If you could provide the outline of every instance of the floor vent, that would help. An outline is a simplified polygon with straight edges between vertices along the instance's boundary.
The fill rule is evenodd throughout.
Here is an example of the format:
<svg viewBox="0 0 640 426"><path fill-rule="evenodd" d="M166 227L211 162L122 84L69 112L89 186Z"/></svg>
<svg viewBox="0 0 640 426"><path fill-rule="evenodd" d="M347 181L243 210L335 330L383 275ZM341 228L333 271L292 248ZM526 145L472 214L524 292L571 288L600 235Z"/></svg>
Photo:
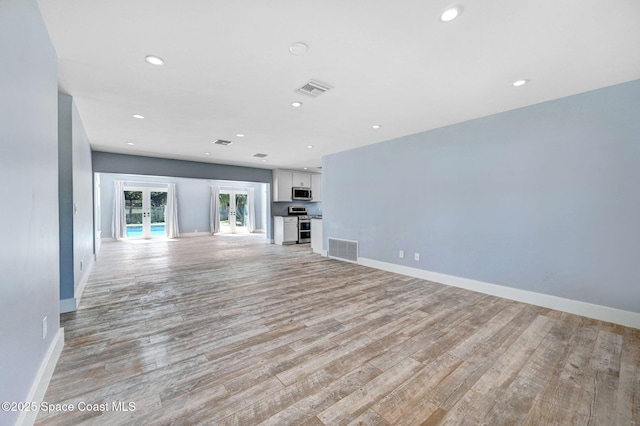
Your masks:
<svg viewBox="0 0 640 426"><path fill-rule="evenodd" d="M357 263L358 259L358 241L346 240L332 238L328 238L328 257L347 261Z"/></svg>

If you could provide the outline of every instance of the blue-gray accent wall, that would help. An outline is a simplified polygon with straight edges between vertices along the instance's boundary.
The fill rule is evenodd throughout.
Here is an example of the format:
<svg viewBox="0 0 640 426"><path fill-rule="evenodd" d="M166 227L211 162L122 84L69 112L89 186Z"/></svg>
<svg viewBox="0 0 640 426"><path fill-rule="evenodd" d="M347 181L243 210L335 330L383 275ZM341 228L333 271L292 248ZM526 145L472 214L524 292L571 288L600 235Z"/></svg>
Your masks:
<svg viewBox="0 0 640 426"><path fill-rule="evenodd" d="M93 207L92 162L90 143L79 114L71 96L64 94L58 94L58 158L59 170L58 177L59 199L60 237L60 300L68 300L77 299L80 284L90 270L89 266L93 261Z"/></svg>
<svg viewBox="0 0 640 426"><path fill-rule="evenodd" d="M640 313L640 287L638 283L637 266L640 262L640 80L630 82L331 155L323 158L323 208L325 237L358 240L361 257ZM405 259L399 259L398 250L405 250ZM420 262L413 259L415 251L420 253Z"/></svg>
<svg viewBox="0 0 640 426"><path fill-rule="evenodd" d="M95 151L93 155L93 172L163 176L237 181L250 182L272 183L272 170L264 169L217 164L180 160L100 152Z"/></svg>
<svg viewBox="0 0 640 426"><path fill-rule="evenodd" d="M40 369L59 329L58 181L57 120L57 96L58 92L57 57L35 0L1 0L0 5L0 94L0 143L2 147L0 158L0 196L3 201L0 218L4 226L0 248L0 316L0 401L26 401ZM0 411L0 424L7 425L15 424L19 413ZM45 315L48 319L48 336L42 339L42 320Z"/></svg>

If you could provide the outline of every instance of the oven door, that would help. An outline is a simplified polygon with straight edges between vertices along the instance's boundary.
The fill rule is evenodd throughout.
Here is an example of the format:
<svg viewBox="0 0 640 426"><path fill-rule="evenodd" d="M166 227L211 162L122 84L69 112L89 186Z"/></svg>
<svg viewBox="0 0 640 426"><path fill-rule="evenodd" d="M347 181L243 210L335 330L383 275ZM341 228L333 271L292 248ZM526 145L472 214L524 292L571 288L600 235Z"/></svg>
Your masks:
<svg viewBox="0 0 640 426"><path fill-rule="evenodd" d="M300 220L298 225L299 232L298 243L307 243L311 241L311 225L310 220Z"/></svg>

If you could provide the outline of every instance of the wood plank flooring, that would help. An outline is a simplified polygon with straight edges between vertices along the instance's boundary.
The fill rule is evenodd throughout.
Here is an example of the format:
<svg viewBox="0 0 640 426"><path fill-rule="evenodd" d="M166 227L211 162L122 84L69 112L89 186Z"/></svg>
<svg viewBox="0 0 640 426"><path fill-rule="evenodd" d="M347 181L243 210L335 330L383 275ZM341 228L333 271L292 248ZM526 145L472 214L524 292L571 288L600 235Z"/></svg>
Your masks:
<svg viewBox="0 0 640 426"><path fill-rule="evenodd" d="M334 260L310 253L309 245L281 246L266 244L264 238L223 236L159 241L104 242L77 312L61 316L67 341L44 400L50 404L74 404L73 411L38 414L37 425L179 425L202 424L237 425L636 425L640 424L640 330L628 328ZM118 404L135 409L127 411L116 410Z"/></svg>

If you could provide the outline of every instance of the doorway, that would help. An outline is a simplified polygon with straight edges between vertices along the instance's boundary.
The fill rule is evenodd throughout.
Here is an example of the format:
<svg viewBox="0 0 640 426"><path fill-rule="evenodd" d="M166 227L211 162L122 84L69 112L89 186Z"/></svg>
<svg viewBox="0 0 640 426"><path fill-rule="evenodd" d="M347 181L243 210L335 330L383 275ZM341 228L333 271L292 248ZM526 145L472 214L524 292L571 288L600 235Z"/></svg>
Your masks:
<svg viewBox="0 0 640 426"><path fill-rule="evenodd" d="M219 194L220 234L245 234L249 233L248 226L248 195L246 190L221 190Z"/></svg>
<svg viewBox="0 0 640 426"><path fill-rule="evenodd" d="M162 237L166 236L165 212L167 201L167 189L163 188L139 187L133 187L125 186L124 190L126 221L126 238L145 238Z"/></svg>

